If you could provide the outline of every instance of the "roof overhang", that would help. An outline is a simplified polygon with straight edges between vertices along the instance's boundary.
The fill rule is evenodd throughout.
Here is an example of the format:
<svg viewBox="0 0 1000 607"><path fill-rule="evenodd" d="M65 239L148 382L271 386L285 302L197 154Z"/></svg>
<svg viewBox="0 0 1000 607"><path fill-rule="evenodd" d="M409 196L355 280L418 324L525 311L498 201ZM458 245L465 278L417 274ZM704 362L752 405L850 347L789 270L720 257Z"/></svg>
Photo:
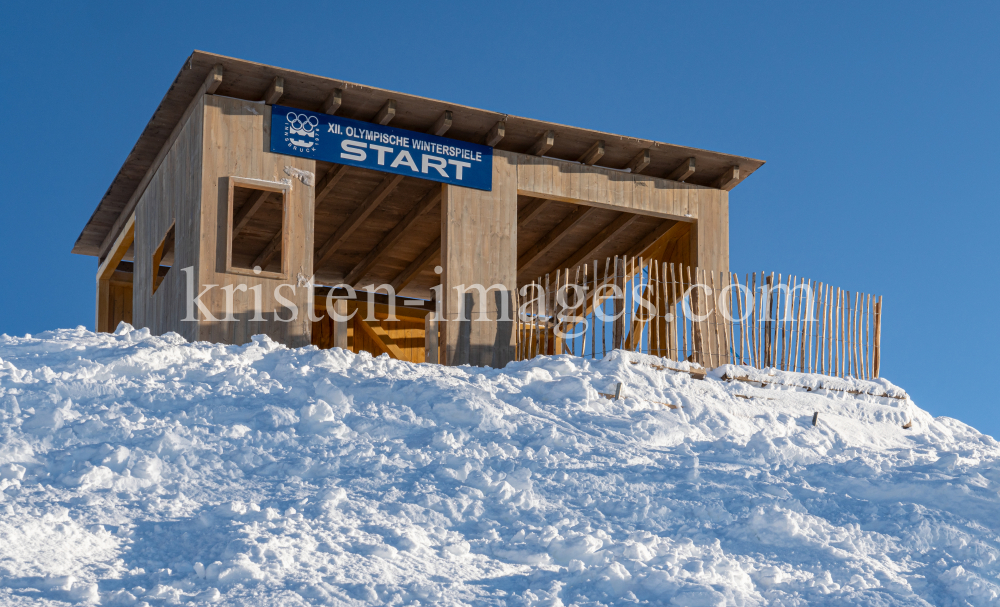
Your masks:
<svg viewBox="0 0 1000 607"><path fill-rule="evenodd" d="M429 131L445 111L452 111L452 125L446 134L449 138L482 143L499 121L504 124L504 136L494 147L501 150L526 153L548 131L555 131L554 144L544 152L545 156L574 162L591 158L596 141L604 141L604 152L593 165L624 170L648 149L648 163L642 170L643 174L668 178L686 173L684 180L692 184L731 189L765 163L761 160L573 127L454 104L199 51L195 51L186 61L74 245L73 253L98 256L121 215L189 105L199 92L210 71L220 63L223 67L223 79L214 94L256 101L264 99L266 91L277 76L284 77L284 93L279 102L283 105L320 112L332 91L342 89L342 103L337 114L364 121L372 121L389 99L395 100L397 109L391 126L418 131ZM695 159L696 170L691 174L686 168L691 157Z"/></svg>

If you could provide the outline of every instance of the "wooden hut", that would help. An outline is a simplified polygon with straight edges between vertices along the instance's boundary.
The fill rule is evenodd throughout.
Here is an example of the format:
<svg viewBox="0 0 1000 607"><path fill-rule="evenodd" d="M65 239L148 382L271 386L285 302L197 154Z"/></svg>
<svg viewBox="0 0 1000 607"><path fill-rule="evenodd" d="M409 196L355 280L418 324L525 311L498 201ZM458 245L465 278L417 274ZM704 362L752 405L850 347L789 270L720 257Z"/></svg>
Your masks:
<svg viewBox="0 0 1000 607"><path fill-rule="evenodd" d="M96 329L111 332L121 320L159 334L174 330L188 339L241 345L261 332L290 346L346 347L418 362L503 366L515 357L514 337L499 286L511 294L536 275L613 255L643 255L717 271L728 271L728 192L764 163L758 160L522 118L197 51L188 58L76 242L72 252L98 257ZM469 309L481 306L487 322L468 322ZM396 304L396 320L387 319L390 303ZM346 285L362 291L349 300ZM337 310L347 318L336 321L328 313ZM467 290L475 283L491 290Z"/></svg>

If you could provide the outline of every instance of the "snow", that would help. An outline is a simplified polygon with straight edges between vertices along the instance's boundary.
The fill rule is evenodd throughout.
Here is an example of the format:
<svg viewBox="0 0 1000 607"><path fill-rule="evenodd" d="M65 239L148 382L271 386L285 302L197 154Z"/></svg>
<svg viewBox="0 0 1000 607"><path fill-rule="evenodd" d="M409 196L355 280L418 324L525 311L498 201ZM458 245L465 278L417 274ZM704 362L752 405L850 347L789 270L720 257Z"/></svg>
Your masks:
<svg viewBox="0 0 1000 607"><path fill-rule="evenodd" d="M157 337L123 324L115 334L94 334L81 328L21 337L0 336L0 604L455 605L980 605L996 604L1000 595L1000 444L957 420L930 416L888 381L868 382L736 367L719 368L702 381L662 367L687 368L686 364L616 351L600 362L560 355L511 364L502 370L412 364L338 350L288 349L260 336L244 347L188 342L173 334ZM622 382L622 400L604 398ZM756 382L721 381L723 374Z"/></svg>

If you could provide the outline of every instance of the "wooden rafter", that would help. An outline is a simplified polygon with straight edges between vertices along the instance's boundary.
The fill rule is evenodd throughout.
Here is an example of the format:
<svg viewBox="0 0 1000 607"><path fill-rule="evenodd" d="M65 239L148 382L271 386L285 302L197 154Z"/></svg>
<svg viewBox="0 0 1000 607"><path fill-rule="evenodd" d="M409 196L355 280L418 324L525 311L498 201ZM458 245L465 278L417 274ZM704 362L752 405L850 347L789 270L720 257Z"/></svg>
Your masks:
<svg viewBox="0 0 1000 607"><path fill-rule="evenodd" d="M413 224L428 211L440 202L441 196L441 187L434 186L417 204L363 259L350 270L345 278L344 283L354 286L356 282L362 278L381 256L401 241Z"/></svg>
<svg viewBox="0 0 1000 607"><path fill-rule="evenodd" d="M555 269L574 268L581 263L587 263L592 260L595 253L642 217L638 215L629 213L622 213L612 221L575 253L555 266Z"/></svg>
<svg viewBox="0 0 1000 607"><path fill-rule="evenodd" d="M134 243L135 220L134 212L128 219L122 231L112 245L107 255L104 260L99 266L97 277L98 280L108 280L124 257L130 246Z"/></svg>
<svg viewBox="0 0 1000 607"><path fill-rule="evenodd" d="M492 147L496 146L501 141L505 135L505 123L502 121L498 121L485 136L483 141L485 145Z"/></svg>
<svg viewBox="0 0 1000 607"><path fill-rule="evenodd" d="M435 123L428 132L428 133L439 136L443 135L451 128L453 121L453 112L449 110L444 110Z"/></svg>
<svg viewBox="0 0 1000 607"><path fill-rule="evenodd" d="M518 212L517 227L520 229L529 223L546 209L550 205L552 201L546 199L538 198L526 205L523 210Z"/></svg>
<svg viewBox="0 0 1000 607"><path fill-rule="evenodd" d="M224 69L222 64L216 64L210 72L206 80L205 87L205 94L214 94L223 81Z"/></svg>
<svg viewBox="0 0 1000 607"><path fill-rule="evenodd" d="M232 239L235 239L242 230L249 222L252 217L264 204L267 200L274 192L261 190L252 194L239 210L233 219Z"/></svg>
<svg viewBox="0 0 1000 607"><path fill-rule="evenodd" d="M373 122L383 125L388 124L394 117L396 113L396 101L392 99L388 99L383 105L373 120Z"/></svg>
<svg viewBox="0 0 1000 607"><path fill-rule="evenodd" d="M650 151L646 149L639 152L625 167L633 174L641 173L650 163Z"/></svg>
<svg viewBox="0 0 1000 607"><path fill-rule="evenodd" d="M732 189L740 179L740 167L735 165L728 168L718 179L715 183L714 187L727 191Z"/></svg>
<svg viewBox="0 0 1000 607"><path fill-rule="evenodd" d="M325 174L323 178L315 188L314 205L317 209L320 204L332 191L337 184L347 173L348 169L348 165L335 165Z"/></svg>
<svg viewBox="0 0 1000 607"><path fill-rule="evenodd" d="M274 105L284 95L284 79L280 76L276 76L273 80L264 94L264 100L267 105Z"/></svg>
<svg viewBox="0 0 1000 607"><path fill-rule="evenodd" d="M252 263L250 267L258 266L262 269L265 268L275 254L280 251L283 238L283 230L280 228L278 232Z"/></svg>
<svg viewBox="0 0 1000 607"><path fill-rule="evenodd" d="M551 148L554 146L555 138L555 132L552 130L548 130L541 134L528 151L527 155L541 156Z"/></svg>
<svg viewBox="0 0 1000 607"><path fill-rule="evenodd" d="M683 162L669 174L665 178L670 180L683 182L696 172L696 161L694 157L690 157Z"/></svg>
<svg viewBox="0 0 1000 607"><path fill-rule="evenodd" d="M426 248L423 252L398 275L390 283L396 293L400 292L410 282L427 266L433 261L440 258L441 248L441 239L440 236Z"/></svg>
<svg viewBox="0 0 1000 607"><path fill-rule="evenodd" d="M324 102L322 109L323 113L331 115L335 114L342 104L342 89L338 88L334 88Z"/></svg>
<svg viewBox="0 0 1000 607"><path fill-rule="evenodd" d="M578 162L588 165L594 165L605 153L605 140L598 140L588 148L586 152L578 158Z"/></svg>
<svg viewBox="0 0 1000 607"><path fill-rule="evenodd" d="M570 233L572 229L589 216L598 210L596 207L586 207L580 206L567 217L544 237L517 259L517 270L521 271L543 256Z"/></svg>
<svg viewBox="0 0 1000 607"><path fill-rule="evenodd" d="M314 258L314 267L317 268L329 258L351 235L400 183L403 179L403 175L387 175L383 180L368 196L343 223L331 237L318 249Z"/></svg>

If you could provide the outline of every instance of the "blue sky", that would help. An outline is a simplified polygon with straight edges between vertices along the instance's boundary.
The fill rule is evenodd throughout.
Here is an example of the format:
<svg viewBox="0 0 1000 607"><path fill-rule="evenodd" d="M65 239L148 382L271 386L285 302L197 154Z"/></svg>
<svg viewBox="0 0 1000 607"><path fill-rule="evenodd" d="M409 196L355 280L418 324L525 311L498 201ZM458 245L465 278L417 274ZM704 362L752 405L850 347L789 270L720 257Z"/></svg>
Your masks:
<svg viewBox="0 0 1000 607"><path fill-rule="evenodd" d="M0 61L3 77L0 221L0 332L20 335L58 327L93 326L95 259L70 255L70 248L188 54L194 48L503 112L764 159L768 163L731 194L731 270L741 273L757 270L790 273L885 297L883 375L908 390L919 405L938 415L950 415L1000 437L1000 417L991 369L1000 365L994 308L1000 294L996 285L1000 61L1000 3L627 3L205 3L8 3L0 21Z"/></svg>

